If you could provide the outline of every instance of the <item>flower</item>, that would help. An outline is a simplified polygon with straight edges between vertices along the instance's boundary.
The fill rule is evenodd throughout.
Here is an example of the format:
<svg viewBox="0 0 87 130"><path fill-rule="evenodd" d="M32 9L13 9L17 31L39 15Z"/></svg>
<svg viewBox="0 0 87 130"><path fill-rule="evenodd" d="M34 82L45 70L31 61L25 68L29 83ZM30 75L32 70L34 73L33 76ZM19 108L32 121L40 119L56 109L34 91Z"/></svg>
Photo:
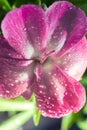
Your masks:
<svg viewBox="0 0 87 130"><path fill-rule="evenodd" d="M77 8L70 3L65 1L55 2L45 11L40 7L35 5L24 5L19 8L14 9L7 14L3 20L1 25L3 36L0 36L0 96L6 98L12 98L16 97L20 95L24 96L25 98L29 98L33 92L35 94L37 106L41 113L45 116L57 118L61 117L73 111L78 112L83 106L85 102L85 91L83 86L78 82L83 74L86 68L87 64L87 41L85 36L87 25L86 17L83 11Z"/></svg>

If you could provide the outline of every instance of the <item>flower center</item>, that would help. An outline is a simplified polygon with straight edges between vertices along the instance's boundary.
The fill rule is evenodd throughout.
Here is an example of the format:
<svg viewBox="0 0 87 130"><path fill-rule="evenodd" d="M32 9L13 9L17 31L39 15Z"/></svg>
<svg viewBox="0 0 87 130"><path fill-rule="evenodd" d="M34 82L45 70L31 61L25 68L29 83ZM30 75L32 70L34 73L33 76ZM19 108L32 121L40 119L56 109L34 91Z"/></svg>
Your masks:
<svg viewBox="0 0 87 130"><path fill-rule="evenodd" d="M46 59L47 61L47 58L51 55L55 53L55 50L53 50L49 51L49 52L44 54L44 55L40 61L41 64L43 64Z"/></svg>

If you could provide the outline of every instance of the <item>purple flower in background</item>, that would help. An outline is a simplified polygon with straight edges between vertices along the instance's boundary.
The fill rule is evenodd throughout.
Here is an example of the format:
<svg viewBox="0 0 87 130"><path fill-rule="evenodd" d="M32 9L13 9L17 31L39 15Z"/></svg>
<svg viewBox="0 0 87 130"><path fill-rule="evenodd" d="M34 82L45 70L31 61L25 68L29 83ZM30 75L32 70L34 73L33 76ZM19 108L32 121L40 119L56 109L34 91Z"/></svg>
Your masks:
<svg viewBox="0 0 87 130"><path fill-rule="evenodd" d="M70 113L71 111L78 112L82 108L85 102L85 91L83 86L78 82L83 74L86 68L87 64L87 41L85 37L86 30L87 24L86 17L82 10L78 9L69 2L62 1L60 2L56 2L52 5L45 12L41 7L34 5L24 5L11 11L7 14L2 22L1 26L3 34L0 38L0 96L6 98L12 98L16 97L20 95L24 96L26 99L30 97L33 92L35 94L37 106L41 113L45 116L52 117L56 117L58 118Z"/></svg>

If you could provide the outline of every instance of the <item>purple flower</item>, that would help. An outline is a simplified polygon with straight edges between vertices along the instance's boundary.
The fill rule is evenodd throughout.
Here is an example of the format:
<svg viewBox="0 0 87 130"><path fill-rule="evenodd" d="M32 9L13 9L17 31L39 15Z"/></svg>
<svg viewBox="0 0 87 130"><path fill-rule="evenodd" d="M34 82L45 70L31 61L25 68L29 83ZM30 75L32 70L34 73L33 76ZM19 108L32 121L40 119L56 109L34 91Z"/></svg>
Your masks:
<svg viewBox="0 0 87 130"><path fill-rule="evenodd" d="M33 92L35 94L37 106L41 113L45 116L52 117L56 117L58 118L70 113L71 111L78 112L82 108L85 102L85 91L83 86L78 82L83 74L86 68L87 64L87 41L85 37L86 30L87 24L86 17L82 10L77 8L68 2L63 1L61 2L56 2L52 5L45 12L41 7L34 5L24 5L11 11L7 14L2 22L1 26L3 34L0 38L0 96L6 98L12 98L16 97L20 95L24 96L25 98L29 98Z"/></svg>

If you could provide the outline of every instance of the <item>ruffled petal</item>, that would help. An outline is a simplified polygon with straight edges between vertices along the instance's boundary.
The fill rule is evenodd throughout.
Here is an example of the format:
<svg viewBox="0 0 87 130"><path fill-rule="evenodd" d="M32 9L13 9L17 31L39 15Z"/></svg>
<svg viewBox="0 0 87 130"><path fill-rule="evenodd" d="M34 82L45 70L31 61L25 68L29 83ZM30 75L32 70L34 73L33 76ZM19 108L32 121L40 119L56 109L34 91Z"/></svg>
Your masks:
<svg viewBox="0 0 87 130"><path fill-rule="evenodd" d="M77 80L80 80L82 76L86 69L87 65L87 41L85 37L81 39L77 44L78 45L76 45L72 48L68 50L65 54L60 57L57 55L55 57L55 55L52 57L59 67L71 76Z"/></svg>
<svg viewBox="0 0 87 130"><path fill-rule="evenodd" d="M34 89L34 93L35 93L37 105L39 109L42 114L42 115L54 118L59 118L68 114L72 112L72 111L77 112L82 108L86 100L85 98L86 96L85 91L82 85L71 77L69 76L63 71L58 67L55 65L49 64L43 68L43 72L41 78L35 86Z"/></svg>
<svg viewBox="0 0 87 130"><path fill-rule="evenodd" d="M0 96L6 98L14 98L20 95L27 90L27 88L31 87L33 75L33 61L30 65L30 62L26 64L26 62L24 61L20 61L16 59L15 61L15 59L3 58L0 57Z"/></svg>
<svg viewBox="0 0 87 130"><path fill-rule="evenodd" d="M60 2L56 2L49 7L46 13L46 15L48 19L49 36L49 47L47 48L52 49L56 49L57 53L60 49L59 55L66 52L66 50L67 50L73 46L84 36L86 32L87 24L86 17L84 13L81 9L77 8L73 5L70 3L66 1L62 1Z"/></svg>
<svg viewBox="0 0 87 130"><path fill-rule="evenodd" d="M47 30L46 26L45 15L44 11L41 7L34 5L24 5L19 8L17 8L13 10L8 13L7 14L3 20L1 25L2 31L4 36L12 47L25 57L27 58L31 58L33 56L37 56L37 54L45 50L47 42L46 43L47 37Z"/></svg>

